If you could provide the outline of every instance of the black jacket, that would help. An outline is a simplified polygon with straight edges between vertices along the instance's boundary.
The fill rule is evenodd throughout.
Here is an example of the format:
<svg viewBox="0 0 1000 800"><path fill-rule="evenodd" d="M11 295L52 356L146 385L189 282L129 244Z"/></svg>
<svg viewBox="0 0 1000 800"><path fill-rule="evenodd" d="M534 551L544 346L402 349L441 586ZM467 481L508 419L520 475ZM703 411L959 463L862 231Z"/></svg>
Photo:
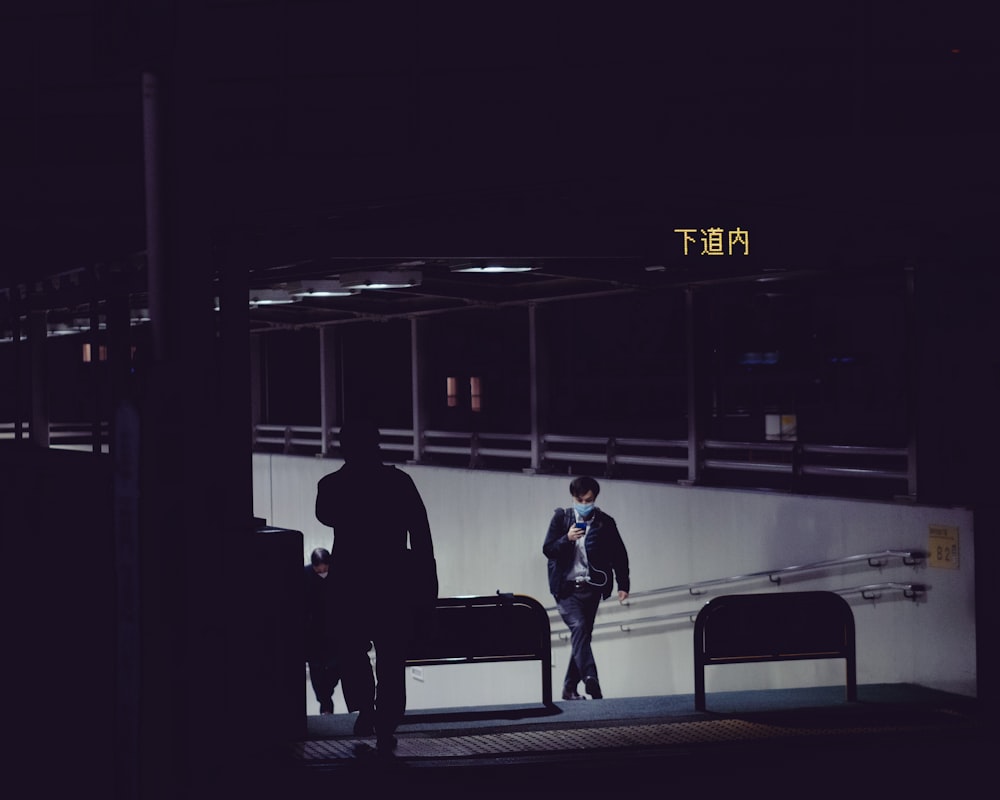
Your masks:
<svg viewBox="0 0 1000 800"><path fill-rule="evenodd" d="M612 594L612 585L616 580L618 591L630 591L629 565L627 552L614 519L597 507L584 543L591 570L591 583L600 586L603 599L607 599ZM576 543L569 540L567 533L576 520L573 508L557 508L550 523L543 547L543 553L548 559L548 576L550 592L558 598L562 586L574 564Z"/></svg>
<svg viewBox="0 0 1000 800"><path fill-rule="evenodd" d="M315 571L311 563L304 566L304 614L305 656L307 661L318 661L328 658L333 652L329 614L330 608L330 579L320 577Z"/></svg>

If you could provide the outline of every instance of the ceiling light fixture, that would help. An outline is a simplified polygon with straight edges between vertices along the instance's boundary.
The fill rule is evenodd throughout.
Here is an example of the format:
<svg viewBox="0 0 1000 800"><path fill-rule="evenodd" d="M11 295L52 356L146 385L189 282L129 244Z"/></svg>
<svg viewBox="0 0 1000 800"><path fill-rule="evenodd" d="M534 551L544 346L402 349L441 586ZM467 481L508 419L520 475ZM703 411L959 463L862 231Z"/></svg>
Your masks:
<svg viewBox="0 0 1000 800"><path fill-rule="evenodd" d="M360 271L346 274L341 276L340 281L343 286L352 289L383 289L406 288L419 285L422 279L421 272L409 270L374 270L372 271Z"/></svg>
<svg viewBox="0 0 1000 800"><path fill-rule="evenodd" d="M534 270L534 266L526 264L469 264L452 267L451 271L455 272L472 273L513 273L528 272Z"/></svg>
<svg viewBox="0 0 1000 800"><path fill-rule="evenodd" d="M266 305L288 304L295 301L288 291L280 289L261 289L259 290L251 290L250 297L250 301L251 307Z"/></svg>
<svg viewBox="0 0 1000 800"><path fill-rule="evenodd" d="M340 280L332 279L322 279L302 283L300 288L292 292L292 296L298 299L312 297L317 298L349 296L355 294L358 290L344 286Z"/></svg>

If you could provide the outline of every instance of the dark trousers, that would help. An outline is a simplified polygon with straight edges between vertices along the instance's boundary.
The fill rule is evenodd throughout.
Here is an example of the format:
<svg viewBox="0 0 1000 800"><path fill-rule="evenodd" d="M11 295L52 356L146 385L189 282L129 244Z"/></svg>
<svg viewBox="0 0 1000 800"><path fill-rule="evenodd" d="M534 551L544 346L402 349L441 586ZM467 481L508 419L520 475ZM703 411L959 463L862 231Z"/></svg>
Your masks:
<svg viewBox="0 0 1000 800"><path fill-rule="evenodd" d="M316 698L320 705L320 713L333 713L333 693L340 679L340 669L335 659L329 658L316 658L308 661L310 682Z"/></svg>
<svg viewBox="0 0 1000 800"><path fill-rule="evenodd" d="M557 599L557 607L563 621L570 630L571 655L564 679L564 688L575 690L581 679L598 678L598 673L591 645L593 629L599 605L602 600L600 590L585 584L579 587L567 586Z"/></svg>
<svg viewBox="0 0 1000 800"><path fill-rule="evenodd" d="M376 608L367 609L362 618L353 620L344 627L346 636L342 641L342 685L348 710L374 711L374 725L378 738L390 738L405 715L406 699L405 672L406 649L411 631L408 617L398 609ZM375 646L375 668L374 673L367 652L369 642ZM346 648L350 653L349 657L343 652Z"/></svg>

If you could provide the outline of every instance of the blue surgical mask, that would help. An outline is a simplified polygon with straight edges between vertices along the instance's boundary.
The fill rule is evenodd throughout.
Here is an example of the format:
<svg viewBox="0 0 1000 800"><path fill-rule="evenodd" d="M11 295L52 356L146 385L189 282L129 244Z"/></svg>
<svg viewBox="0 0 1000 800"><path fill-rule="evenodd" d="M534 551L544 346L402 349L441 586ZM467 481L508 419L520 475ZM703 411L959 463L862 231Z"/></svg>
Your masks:
<svg viewBox="0 0 1000 800"><path fill-rule="evenodd" d="M582 504L576 503L574 507L576 511L580 516L585 517L590 515L594 508L594 503Z"/></svg>

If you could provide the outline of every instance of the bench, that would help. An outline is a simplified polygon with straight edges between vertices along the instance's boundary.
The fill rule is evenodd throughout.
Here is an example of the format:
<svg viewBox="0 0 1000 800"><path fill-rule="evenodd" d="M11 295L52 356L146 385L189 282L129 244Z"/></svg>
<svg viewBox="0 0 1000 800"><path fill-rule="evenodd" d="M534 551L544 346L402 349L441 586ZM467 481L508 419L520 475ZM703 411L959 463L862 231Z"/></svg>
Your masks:
<svg viewBox="0 0 1000 800"><path fill-rule="evenodd" d="M543 705L552 706L552 679L551 634L548 614L537 600L523 595L498 593L494 596L475 596L438 598L429 619L425 620L420 634L409 648L407 666L537 660L541 662L541 688Z"/></svg>
<svg viewBox="0 0 1000 800"><path fill-rule="evenodd" d="M846 659L846 696L849 703L857 700L854 614L845 599L834 592L818 591L731 595L715 598L702 607L695 620L694 640L695 709L706 710L704 667L722 664L840 658Z"/></svg>

